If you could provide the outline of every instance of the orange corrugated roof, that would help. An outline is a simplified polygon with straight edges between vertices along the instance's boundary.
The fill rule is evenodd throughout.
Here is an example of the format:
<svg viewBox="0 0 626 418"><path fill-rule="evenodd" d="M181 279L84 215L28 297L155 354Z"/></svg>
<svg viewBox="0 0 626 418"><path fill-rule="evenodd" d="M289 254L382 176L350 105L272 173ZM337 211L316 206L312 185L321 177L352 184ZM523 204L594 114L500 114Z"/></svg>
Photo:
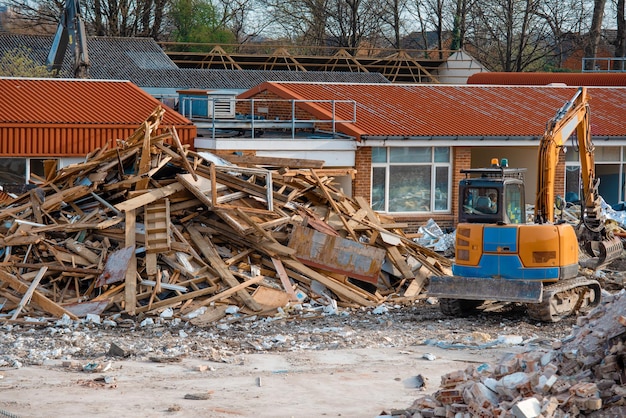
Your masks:
<svg viewBox="0 0 626 418"><path fill-rule="evenodd" d="M134 125L142 123L160 103L160 102L129 81L116 81L69 79L0 78L0 91L2 98L0 102L0 123L41 124L129 124ZM166 111L163 123L170 125L186 125L192 123L174 111Z"/></svg>
<svg viewBox="0 0 626 418"><path fill-rule="evenodd" d="M576 87L462 85L410 85L388 84L381 85L363 84L267 82L244 93L239 97L252 97L266 90L287 99L324 100L354 100L357 104L356 123L340 123L342 132L359 138L363 136L394 137L478 137L537 137L543 134L547 122L576 92ZM592 129L593 136L626 136L626 127L622 121L626 110L626 88L589 88ZM327 118L331 116L330 105L318 104L308 106L307 110L314 115ZM337 118L351 118L351 111L338 109Z"/></svg>
<svg viewBox="0 0 626 418"><path fill-rule="evenodd" d="M626 73L564 73L542 72L482 72L471 75L467 80L467 84L517 85L547 85L557 83L561 83L570 86L626 86Z"/></svg>

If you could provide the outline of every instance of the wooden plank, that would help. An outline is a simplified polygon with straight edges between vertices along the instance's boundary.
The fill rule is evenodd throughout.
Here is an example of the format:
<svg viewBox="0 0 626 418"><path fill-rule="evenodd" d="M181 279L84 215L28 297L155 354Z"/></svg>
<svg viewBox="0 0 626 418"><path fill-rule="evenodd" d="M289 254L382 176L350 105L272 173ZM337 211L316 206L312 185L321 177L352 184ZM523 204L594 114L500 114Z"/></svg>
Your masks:
<svg viewBox="0 0 626 418"><path fill-rule="evenodd" d="M229 297L241 290L258 283L266 278L263 276L257 276L232 288L226 290L204 300L198 302L199 297L215 292L215 287L211 287L166 299L153 303L151 308L146 305L135 309L136 313L144 313L153 310L161 309L161 308L174 305L187 300L194 299L197 307L207 306L212 303Z"/></svg>
<svg viewBox="0 0 626 418"><path fill-rule="evenodd" d="M347 288L340 283L332 279L327 277L308 267L301 262L296 260L283 259L284 264L310 278L318 281L339 296L350 301L357 303L362 306L371 306L375 303L369 300ZM376 298L373 295L372 298Z"/></svg>
<svg viewBox="0 0 626 418"><path fill-rule="evenodd" d="M185 187L181 184L177 182L161 187L157 189L153 189L141 195L122 202L115 205L116 209L123 212L135 209L156 201L180 191L185 190Z"/></svg>
<svg viewBox="0 0 626 418"><path fill-rule="evenodd" d="M45 265L49 270L54 271L61 271L69 273L76 273L90 275L98 275L102 273L102 271L98 269L94 269L76 268L66 266L50 264ZM41 267L41 264L29 263L12 263L12 265L18 268L37 269Z"/></svg>
<svg viewBox="0 0 626 418"><path fill-rule="evenodd" d="M196 317L189 320L191 324L197 327L205 327L209 326L213 324L217 321L223 318L227 315L226 311L228 307L227 305L217 306L209 307L206 312ZM196 305L191 304L189 309L194 309Z"/></svg>
<svg viewBox="0 0 626 418"><path fill-rule="evenodd" d="M292 301L297 301L299 300L295 292L292 284L290 280L280 259L272 257L272 262L274 266L284 288L288 296L288 299Z"/></svg>
<svg viewBox="0 0 626 418"><path fill-rule="evenodd" d="M219 276L226 284L232 288L239 285L239 281L234 276L228 267L221 258L217 250L211 241L207 239L196 229L192 225L187 225L186 228L190 235L191 239L206 259L209 264L214 268ZM257 312L263 309L250 295L247 291L242 290L237 292L237 296L241 299L246 306L252 310Z"/></svg>
<svg viewBox="0 0 626 418"><path fill-rule="evenodd" d="M263 306L264 310L273 309L286 306L290 300L290 296L285 292L277 289L271 288L264 286L259 286L255 291L252 296L259 304Z"/></svg>
<svg viewBox="0 0 626 418"><path fill-rule="evenodd" d="M133 251L129 262L125 277L125 288L124 299L126 312L130 315L136 315L137 295L137 262L135 252ZM126 209L125 214L125 246L135 248L136 242L136 210L134 209Z"/></svg>
<svg viewBox="0 0 626 418"><path fill-rule="evenodd" d="M175 127L170 127L170 131L172 135L173 141L178 151L182 158L182 162L185 169L190 173L194 180L198 181L198 176L193 168L190 164L186 154L185 150L182 145L176 130Z"/></svg>
<svg viewBox="0 0 626 418"><path fill-rule="evenodd" d="M86 259L91 263L97 265L100 261L100 256L95 253L87 248L83 243L78 242L70 238L65 241L66 248Z"/></svg>
<svg viewBox="0 0 626 418"><path fill-rule="evenodd" d="M358 238L356 234L344 217L343 214L337 205L335 201L328 191L326 187L320 179L313 168L310 171L315 180L317 181L318 185L326 197L328 202L339 217L344 226L351 237L356 241L358 241Z"/></svg>
<svg viewBox="0 0 626 418"><path fill-rule="evenodd" d="M278 167L300 168L305 169L313 168L320 169L324 166L325 162L324 160L316 160L296 158L265 157L264 156L248 155L229 155L226 159L230 162L240 165L254 165Z"/></svg>
<svg viewBox="0 0 626 418"><path fill-rule="evenodd" d="M205 194L205 190L208 191L214 191L218 186L210 183L206 184L206 179L198 180L189 179L187 175L183 174L179 174L175 177L177 177L179 183L186 189L190 192L203 204L209 209L213 209L214 205L214 201L209 197Z"/></svg>
<svg viewBox="0 0 626 418"><path fill-rule="evenodd" d="M78 317L53 301L49 299L37 290L34 290L32 296L32 301L46 312L59 318L66 314L72 319L76 320ZM28 287L25 283L20 282L18 278L1 269L0 270L0 280L8 283L11 288L18 292L23 293L28 291Z"/></svg>
<svg viewBox="0 0 626 418"><path fill-rule="evenodd" d="M15 320L19 315L24 306L28 304L36 288L47 271L49 269L45 266L40 268L36 276L31 283L27 290L24 294L13 314L10 320Z"/></svg>
<svg viewBox="0 0 626 418"><path fill-rule="evenodd" d="M213 296L205 300L200 303L201 306L207 306L216 301L225 299L241 291L245 291L244 289L260 282L265 279L265 276L256 276L246 281L228 289ZM259 312L263 308L259 306ZM257 306L259 304L254 301Z"/></svg>
<svg viewBox="0 0 626 418"><path fill-rule="evenodd" d="M150 136L149 127L147 121L144 121L143 127L144 131L144 139L139 160L139 167L137 175L142 179L135 184L135 190L141 190L146 189L149 183L149 177L146 175L150 169L151 162L150 143Z"/></svg>
<svg viewBox="0 0 626 418"><path fill-rule="evenodd" d="M42 201L40 200L36 190L34 189L30 191L30 197L33 214L37 223L43 223L43 219L41 211L41 205Z"/></svg>

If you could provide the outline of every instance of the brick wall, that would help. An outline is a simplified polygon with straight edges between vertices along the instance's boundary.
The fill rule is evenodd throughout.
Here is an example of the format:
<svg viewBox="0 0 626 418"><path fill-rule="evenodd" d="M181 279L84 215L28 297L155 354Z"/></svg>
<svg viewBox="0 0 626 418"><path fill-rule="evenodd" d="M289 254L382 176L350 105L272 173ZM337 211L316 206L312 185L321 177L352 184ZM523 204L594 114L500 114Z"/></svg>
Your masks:
<svg viewBox="0 0 626 418"><path fill-rule="evenodd" d="M559 151L559 161L558 161L555 173L555 179L554 190L555 196L559 195L564 198L565 196L565 170L566 166L565 161L565 153Z"/></svg>
<svg viewBox="0 0 626 418"><path fill-rule="evenodd" d="M357 147L355 158L355 168L357 171L352 186L354 197L359 196L364 197L370 204L371 184L371 173L372 151L371 147Z"/></svg>

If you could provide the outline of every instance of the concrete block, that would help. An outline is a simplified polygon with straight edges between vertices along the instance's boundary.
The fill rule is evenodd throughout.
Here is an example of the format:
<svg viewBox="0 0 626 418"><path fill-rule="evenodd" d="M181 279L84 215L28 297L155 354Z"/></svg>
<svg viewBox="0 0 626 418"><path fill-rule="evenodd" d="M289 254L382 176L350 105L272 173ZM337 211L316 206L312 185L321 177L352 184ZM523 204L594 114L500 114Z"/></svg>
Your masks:
<svg viewBox="0 0 626 418"><path fill-rule="evenodd" d="M541 405L539 401L535 398L529 398L515 404L511 410L516 418L533 418L538 417L541 413Z"/></svg>

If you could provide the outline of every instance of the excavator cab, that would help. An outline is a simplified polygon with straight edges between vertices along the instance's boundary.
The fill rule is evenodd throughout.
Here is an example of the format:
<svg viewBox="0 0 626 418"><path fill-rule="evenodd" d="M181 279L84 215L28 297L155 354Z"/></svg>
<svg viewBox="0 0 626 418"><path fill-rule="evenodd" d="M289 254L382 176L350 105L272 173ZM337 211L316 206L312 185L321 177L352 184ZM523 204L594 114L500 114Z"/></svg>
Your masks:
<svg viewBox="0 0 626 418"><path fill-rule="evenodd" d="M526 217L525 212L524 187L523 176L525 169L512 169L506 167L507 163L505 158L500 165L496 158L490 168L478 168L461 170L467 177L460 182L459 187L460 196L459 223L502 224L519 224L525 222Z"/></svg>

